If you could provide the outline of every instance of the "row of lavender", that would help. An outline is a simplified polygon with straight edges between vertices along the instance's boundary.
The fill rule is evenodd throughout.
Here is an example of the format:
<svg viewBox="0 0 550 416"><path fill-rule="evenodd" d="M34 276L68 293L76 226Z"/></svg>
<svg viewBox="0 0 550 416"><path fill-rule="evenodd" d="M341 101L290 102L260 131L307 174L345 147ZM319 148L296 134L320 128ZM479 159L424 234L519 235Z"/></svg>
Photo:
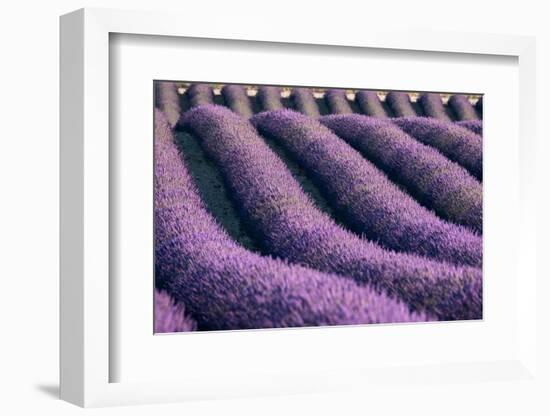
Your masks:
<svg viewBox="0 0 550 416"><path fill-rule="evenodd" d="M385 322L440 319L477 319L482 314L481 167L481 137L452 123L419 118L390 121L350 114L319 117L312 113L309 117L283 109L278 92L272 88L259 89L258 98L267 111L254 116L244 89L234 85L221 91L233 111L212 104L212 90L207 86L197 84L187 91L193 109L180 116L179 101L173 83L158 84L157 105L165 114L157 113L155 119L155 179L156 273L157 285L185 305L201 329L221 329ZM290 264L251 253L238 246L219 229L202 204L175 146L171 131L174 126L191 132L221 171L240 211L266 252ZM282 162L271 150L259 134L276 140L306 169L332 206L342 214L350 231L338 225L311 202ZM333 109L343 105L342 94L327 95ZM314 108L303 93L300 106ZM346 281L346 288L332 288L336 281ZM352 301L359 294L370 302Z"/></svg>
<svg viewBox="0 0 550 416"><path fill-rule="evenodd" d="M374 91L359 91L355 94L356 110L355 112L344 90L334 89L326 91L323 100L316 99L309 88L294 88L286 104L281 97L281 89L277 87L263 86L258 89L255 99L250 98L242 85L225 85L221 90L221 101L215 97L212 87L206 84L192 84L183 96L185 109L200 105L217 103L228 107L238 114L246 118L252 117L254 113L261 111L269 111L287 108L292 109L313 118L321 117L320 107L326 107L324 112L328 114L350 114L359 113L373 117L386 119L421 117L440 121L447 125L449 121L453 121L458 126L464 127L477 134L482 135L482 112L483 101L482 97L477 100L475 106L471 104L467 97L461 94L452 95L444 106L441 96L435 93L426 93L420 96L414 106L408 93L393 91L388 93L383 103Z"/></svg>
<svg viewBox="0 0 550 416"><path fill-rule="evenodd" d="M375 91L360 90L356 92L354 100L350 100L344 90L338 89L332 89L326 90L322 98L316 98L310 88L294 88L288 98L282 98L282 91L279 87L263 86L258 89L255 97L250 97L243 86L229 84L221 87L221 96L215 96L212 87L206 84L191 84L183 96L185 103L184 107L215 102L227 106L242 116L249 118L256 112L281 109L286 107L300 112L315 119L323 114L347 114L358 113L380 118L423 116L445 121L455 121L467 127L471 126L475 128L481 125L483 99L479 97L473 106L466 95L460 94L451 95L445 104L441 95L436 93L426 93L419 96L414 103L408 93L393 91L386 94L383 101Z"/></svg>

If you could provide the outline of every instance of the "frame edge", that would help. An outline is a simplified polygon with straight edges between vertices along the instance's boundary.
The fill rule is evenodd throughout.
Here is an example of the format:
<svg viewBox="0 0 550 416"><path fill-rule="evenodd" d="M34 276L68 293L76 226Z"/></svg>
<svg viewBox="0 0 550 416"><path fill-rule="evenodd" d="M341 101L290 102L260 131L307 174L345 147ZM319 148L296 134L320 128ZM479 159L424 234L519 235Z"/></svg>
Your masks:
<svg viewBox="0 0 550 416"><path fill-rule="evenodd" d="M83 193L84 171L84 66L84 11L81 9L60 17L60 23L60 180L60 309L60 398L69 402L80 406L84 405L84 246L84 197Z"/></svg>

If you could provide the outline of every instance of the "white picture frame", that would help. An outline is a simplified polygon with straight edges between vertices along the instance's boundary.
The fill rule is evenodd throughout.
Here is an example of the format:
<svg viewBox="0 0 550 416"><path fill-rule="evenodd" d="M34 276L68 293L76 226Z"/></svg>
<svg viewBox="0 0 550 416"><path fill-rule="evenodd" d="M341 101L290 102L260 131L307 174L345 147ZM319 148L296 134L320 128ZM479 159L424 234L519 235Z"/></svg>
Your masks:
<svg viewBox="0 0 550 416"><path fill-rule="evenodd" d="M541 387L536 358L537 339L536 278L536 202L534 185L535 167L535 40L529 37L463 33L437 33L405 30L388 26L384 30L374 27L331 32L312 25L306 30L290 27L281 32L277 25L266 22L247 26L246 33L238 33L233 29L244 26L220 18L206 26L201 21L173 13L126 11L102 9L83 9L61 17L61 281L60 395L62 399L85 407L187 400L199 398L235 397L271 394L318 392L346 389L378 388L382 395L387 386L418 382L432 389L434 383L470 383L487 389L488 397L495 392L482 381L517 383L518 388L528 382L533 389ZM110 34L116 34L272 42L291 44L435 52L444 54L497 55L517 58L519 71L519 111L518 118L520 143L517 233L517 268L523 272L517 292L517 347L509 357L480 362L426 364L419 360L414 368L368 367L368 372L346 368L336 368L321 374L314 372L272 374L261 379L247 379L234 374L222 373L215 379L195 376L174 381L111 382L110 367L118 358L111 348L110 318L116 307L110 294L114 290L109 279L112 266L109 249L111 223L110 212L110 172L114 167L109 151L110 123Z"/></svg>

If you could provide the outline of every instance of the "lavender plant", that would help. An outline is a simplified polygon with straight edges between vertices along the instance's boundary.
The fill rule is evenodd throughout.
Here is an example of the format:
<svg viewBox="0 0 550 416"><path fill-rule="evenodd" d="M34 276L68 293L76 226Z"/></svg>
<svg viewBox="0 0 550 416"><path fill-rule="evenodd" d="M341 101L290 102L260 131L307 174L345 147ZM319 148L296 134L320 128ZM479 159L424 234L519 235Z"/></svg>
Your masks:
<svg viewBox="0 0 550 416"><path fill-rule="evenodd" d="M182 127L198 138L205 151L217 164L235 201L254 236L261 244L264 251L293 263L307 266L323 271L349 277L362 284L367 284L387 295L405 301L412 311L425 311L441 319L480 319L482 312L482 277L480 269L464 266L460 267L430 260L417 256L385 250L376 244L363 239L337 225L329 216L318 210L303 192L284 164L270 149L250 123L225 108L217 106L204 106L187 112L180 121Z"/></svg>
<svg viewBox="0 0 550 416"><path fill-rule="evenodd" d="M417 141L389 121L353 114L355 115L329 115L320 118L321 123L328 127L340 137L357 149L368 159L385 172L389 177L402 185L418 200L424 205L434 210L440 217L471 228L480 233L482 232L482 185L459 165L449 160L436 150Z"/></svg>
<svg viewBox="0 0 550 416"><path fill-rule="evenodd" d="M482 137L483 135L483 122L480 120L463 120L465 121L461 121L455 122L455 124L468 129L478 135Z"/></svg>
<svg viewBox="0 0 550 416"><path fill-rule="evenodd" d="M363 90L356 93L356 100L362 112L366 115L381 118L387 118L388 116L376 92L372 91L367 91Z"/></svg>
<svg viewBox="0 0 550 416"><path fill-rule="evenodd" d="M457 120L461 121L470 120L478 120L479 118L474 108L466 96L461 94L454 94L449 99L448 104L451 108L456 116Z"/></svg>
<svg viewBox="0 0 550 416"><path fill-rule="evenodd" d="M328 129L316 121L293 111L280 110L278 111L260 113L251 120L261 134L274 139L286 149L299 164L303 166L318 186L331 205L341 213L350 227L359 234L364 234L372 240L377 241L388 248L415 253L447 262L482 267L482 238L465 228L442 220L432 212L423 207L407 194L402 191L371 163L363 158L360 154Z"/></svg>
<svg viewBox="0 0 550 416"><path fill-rule="evenodd" d="M388 105L391 109L393 113L396 117L402 117L417 116L416 112L413 107L408 94L403 92L391 91L386 96L385 100Z"/></svg>
<svg viewBox="0 0 550 416"><path fill-rule="evenodd" d="M450 119L446 112L445 108L440 95L435 93L425 93L420 96L419 101L422 106L424 112L426 116L435 118L441 120L446 121L450 121Z"/></svg>
<svg viewBox="0 0 550 416"><path fill-rule="evenodd" d="M233 85L229 84L224 86L221 91L222 95L227 106L233 111L241 116L245 118L250 118L254 113L248 96L245 89L242 85Z"/></svg>
<svg viewBox="0 0 550 416"><path fill-rule="evenodd" d="M395 124L408 134L423 143L436 149L452 161L456 162L465 168L474 176L481 181L482 177L482 148L483 146L481 137L469 130L454 123L442 121L434 118L420 117L412 118L400 118L392 120Z"/></svg>
<svg viewBox="0 0 550 416"><path fill-rule="evenodd" d="M325 92L325 100L329 109L332 114L352 114L353 111L348 101L345 91L341 89L330 89Z"/></svg>
<svg viewBox="0 0 550 416"><path fill-rule="evenodd" d="M310 88L294 88L291 94L291 98L296 109L307 116L314 118L318 118L320 115L319 109L315 98Z"/></svg>
<svg viewBox="0 0 550 416"><path fill-rule="evenodd" d="M156 81L154 85L155 87L155 97L156 107L163 111L171 127L176 125L181 113L180 98L175 83L166 81Z"/></svg>
<svg viewBox="0 0 550 416"><path fill-rule="evenodd" d="M410 313L406 305L366 286L358 286L354 281L332 274L323 273L253 253L236 244L217 224L207 211L174 143L172 131L163 114L155 110L155 125L154 211L155 219L155 275L157 287L166 291L179 302L183 302L202 330L255 328L421 321L433 319L422 313ZM226 108L214 106L202 106L183 114L187 124L189 116L221 109L228 119L221 122L241 118ZM233 155L236 147L226 149ZM226 125L229 131L236 126Z"/></svg>
<svg viewBox="0 0 550 416"><path fill-rule="evenodd" d="M183 303L174 301L171 296L164 291L155 290L154 301L154 332L157 333L183 332L187 332L196 330L196 323L186 313Z"/></svg>
<svg viewBox="0 0 550 416"><path fill-rule="evenodd" d="M275 110L284 108L283 104L281 100L281 90L279 87L271 86L263 86L258 89L257 96L256 96L262 110L267 111Z"/></svg>
<svg viewBox="0 0 550 416"><path fill-rule="evenodd" d="M209 84L193 84L187 89L186 93L190 106L194 107L202 105L211 104L214 102L214 98L212 88Z"/></svg>

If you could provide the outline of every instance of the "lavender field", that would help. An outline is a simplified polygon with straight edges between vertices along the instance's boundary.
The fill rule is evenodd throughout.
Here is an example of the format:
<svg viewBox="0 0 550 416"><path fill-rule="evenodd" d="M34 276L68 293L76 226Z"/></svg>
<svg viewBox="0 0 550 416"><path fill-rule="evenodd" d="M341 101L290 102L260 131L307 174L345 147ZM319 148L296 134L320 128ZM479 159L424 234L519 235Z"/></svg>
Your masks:
<svg viewBox="0 0 550 416"><path fill-rule="evenodd" d="M482 261L482 96L455 94L388 92L318 88L230 85L155 81L154 139L155 333L439 321L474 320L483 318Z"/></svg>

